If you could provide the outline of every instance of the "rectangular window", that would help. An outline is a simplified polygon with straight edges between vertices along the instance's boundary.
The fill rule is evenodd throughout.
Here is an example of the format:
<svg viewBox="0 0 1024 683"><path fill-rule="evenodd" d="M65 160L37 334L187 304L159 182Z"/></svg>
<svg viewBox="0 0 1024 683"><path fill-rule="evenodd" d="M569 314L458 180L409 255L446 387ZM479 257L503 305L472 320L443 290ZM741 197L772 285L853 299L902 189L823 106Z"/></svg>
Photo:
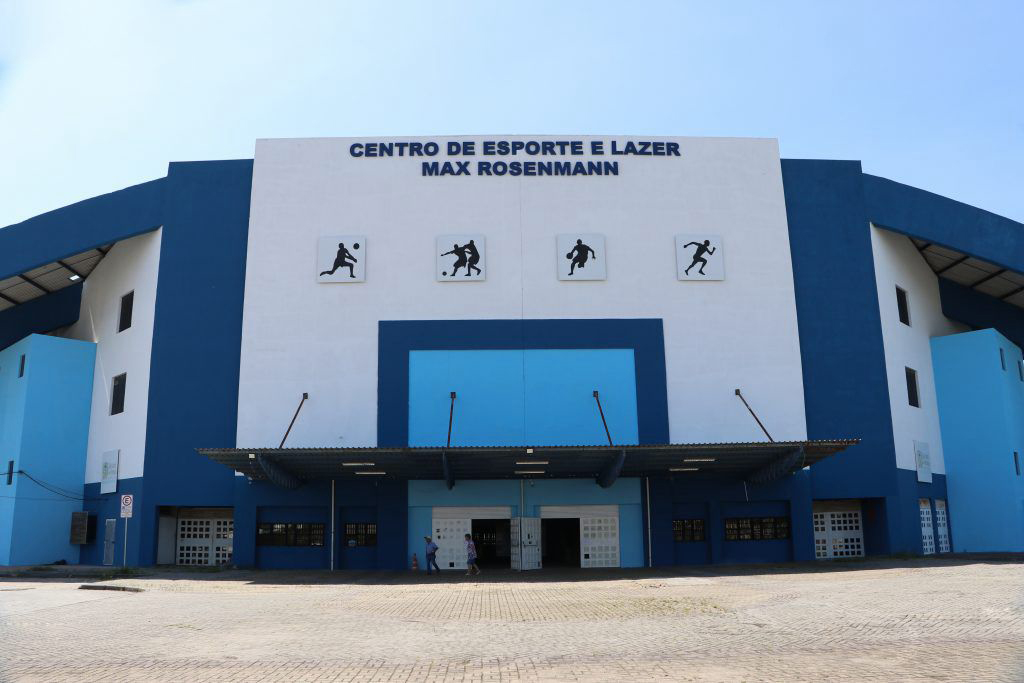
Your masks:
<svg viewBox="0 0 1024 683"><path fill-rule="evenodd" d="M377 525L374 523L345 523L345 544L349 547L377 546Z"/></svg>
<svg viewBox="0 0 1024 683"><path fill-rule="evenodd" d="M134 292L130 292L121 298L121 302L118 326L118 333L130 328L132 324L132 319Z"/></svg>
<svg viewBox="0 0 1024 683"><path fill-rule="evenodd" d="M14 461L12 460L8 462L7 474L7 478L6 476L8 486L12 485L13 481L14 469Z"/></svg>
<svg viewBox="0 0 1024 683"><path fill-rule="evenodd" d="M1006 370L1005 355L1003 348L999 348L999 352L1001 368L1004 372Z"/></svg>
<svg viewBox="0 0 1024 683"><path fill-rule="evenodd" d="M905 367L908 399L909 406L920 407L918 388L917 375L916 371L908 367Z"/></svg>
<svg viewBox="0 0 1024 683"><path fill-rule="evenodd" d="M683 519L681 520L673 520L673 536L675 542L705 542L705 527L703 519Z"/></svg>
<svg viewBox="0 0 1024 683"><path fill-rule="evenodd" d="M1021 469L1020 464L1019 453L1015 451L1013 454L1016 474L1019 478L1021 475Z"/></svg>
<svg viewBox="0 0 1024 683"><path fill-rule="evenodd" d="M790 526L788 517L759 517L755 518L726 518L725 523L725 541L760 540L785 540L790 538Z"/></svg>
<svg viewBox="0 0 1024 683"><path fill-rule="evenodd" d="M262 523L257 525L257 545L262 546L317 547L322 547L324 543L325 524L321 523Z"/></svg>
<svg viewBox="0 0 1024 683"><path fill-rule="evenodd" d="M111 415L116 415L124 412L125 395L126 387L126 374L122 374L113 378L112 387Z"/></svg>
<svg viewBox="0 0 1024 683"><path fill-rule="evenodd" d="M1018 370L1020 381L1024 382L1024 360L1018 362Z"/></svg>
<svg viewBox="0 0 1024 683"><path fill-rule="evenodd" d="M26 355L22 354L20 357L18 377L20 378L24 376L25 367L26 363Z"/></svg>
<svg viewBox="0 0 1024 683"><path fill-rule="evenodd" d="M898 313L900 322L908 326L911 326L907 292L898 286L896 286L896 290Z"/></svg>

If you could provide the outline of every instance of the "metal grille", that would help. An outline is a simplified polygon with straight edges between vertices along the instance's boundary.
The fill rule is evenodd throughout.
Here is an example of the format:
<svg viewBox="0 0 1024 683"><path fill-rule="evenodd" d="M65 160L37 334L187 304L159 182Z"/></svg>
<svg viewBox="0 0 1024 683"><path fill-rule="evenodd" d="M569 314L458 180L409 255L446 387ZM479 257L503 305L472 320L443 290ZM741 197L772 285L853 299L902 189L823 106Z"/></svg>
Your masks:
<svg viewBox="0 0 1024 683"><path fill-rule="evenodd" d="M181 565L205 566L216 565L229 565L233 557L233 518L179 518L178 525L176 564Z"/></svg>
<svg viewBox="0 0 1024 683"><path fill-rule="evenodd" d="M585 568L602 567L619 567L619 544L618 521L617 517L585 517L580 519L581 555L581 567Z"/></svg>
<svg viewBox="0 0 1024 683"><path fill-rule="evenodd" d="M930 502L926 497L919 500L923 555L935 554L935 545Z"/></svg>
<svg viewBox="0 0 1024 683"><path fill-rule="evenodd" d="M465 535L471 533L472 523L471 519L457 519L435 518L433 522L434 534L433 540L438 546L437 556L438 566L444 569L465 569L467 557L465 546Z"/></svg>
<svg viewBox="0 0 1024 683"><path fill-rule="evenodd" d="M935 525L937 529L938 543L938 549L940 553L948 553L951 551L946 504L945 500L935 499Z"/></svg>
<svg viewBox="0 0 1024 683"><path fill-rule="evenodd" d="M846 557L864 557L864 545L861 512L859 508L842 509L817 511L813 513L813 524L816 559L832 559Z"/></svg>

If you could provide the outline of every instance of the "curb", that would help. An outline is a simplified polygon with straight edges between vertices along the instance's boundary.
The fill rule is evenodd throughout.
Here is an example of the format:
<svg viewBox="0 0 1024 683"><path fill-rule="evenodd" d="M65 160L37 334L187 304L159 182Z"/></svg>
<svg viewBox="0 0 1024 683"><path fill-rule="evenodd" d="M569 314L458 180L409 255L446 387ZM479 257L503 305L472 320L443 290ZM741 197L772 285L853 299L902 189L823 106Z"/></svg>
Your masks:
<svg viewBox="0 0 1024 683"><path fill-rule="evenodd" d="M144 589L136 587L121 586L97 584L82 584L77 588L81 590L103 590L110 591L133 592L143 592Z"/></svg>

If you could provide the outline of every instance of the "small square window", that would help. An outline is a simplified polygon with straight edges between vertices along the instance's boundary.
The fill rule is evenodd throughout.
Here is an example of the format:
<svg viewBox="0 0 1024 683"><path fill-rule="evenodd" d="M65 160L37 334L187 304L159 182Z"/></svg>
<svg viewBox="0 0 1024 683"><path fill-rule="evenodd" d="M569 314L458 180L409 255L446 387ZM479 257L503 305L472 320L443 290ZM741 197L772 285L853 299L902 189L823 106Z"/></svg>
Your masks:
<svg viewBox="0 0 1024 683"><path fill-rule="evenodd" d="M20 357L18 377L20 378L24 376L25 369L26 363L26 355L22 354Z"/></svg>
<svg viewBox="0 0 1024 683"><path fill-rule="evenodd" d="M911 326L910 318L908 298L907 292L898 286L896 286L896 290L898 313L900 322L908 326Z"/></svg>
<svg viewBox="0 0 1024 683"><path fill-rule="evenodd" d="M113 378L112 387L111 415L116 415L124 412L125 395L126 387L126 374L122 374Z"/></svg>
<svg viewBox="0 0 1024 683"><path fill-rule="evenodd" d="M121 298L121 302L118 326L118 332L124 331L130 328L132 324L133 304L134 292L130 292Z"/></svg>
<svg viewBox="0 0 1024 683"><path fill-rule="evenodd" d="M908 398L909 405L916 407L920 407L917 376L917 372L909 367L905 367Z"/></svg>
<svg viewBox="0 0 1024 683"><path fill-rule="evenodd" d="M1001 368L1004 372L1006 369L1005 356L1004 349L1000 347L999 349L999 353Z"/></svg>

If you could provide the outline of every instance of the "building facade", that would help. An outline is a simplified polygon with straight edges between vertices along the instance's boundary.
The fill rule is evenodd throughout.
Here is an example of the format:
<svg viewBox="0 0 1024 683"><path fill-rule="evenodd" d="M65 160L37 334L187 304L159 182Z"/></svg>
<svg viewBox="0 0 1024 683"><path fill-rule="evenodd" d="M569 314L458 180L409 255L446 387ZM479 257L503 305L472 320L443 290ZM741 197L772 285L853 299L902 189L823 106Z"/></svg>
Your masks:
<svg viewBox="0 0 1024 683"><path fill-rule="evenodd" d="M520 569L791 561L905 553L1024 550L1024 490L1019 470L1024 402L1024 225L969 206L861 172L859 162L780 160L776 141L765 139L538 137L259 140L254 160L172 163L166 177L86 201L0 229L0 440L11 486L0 513L0 563L29 564L64 560L92 564L228 564L271 568L406 569L431 535L443 569L465 568L464 535L474 537L483 563ZM50 431L62 434L44 459L23 444ZM67 407L29 403L34 393ZM132 497L130 519L121 518L125 495Z"/></svg>

